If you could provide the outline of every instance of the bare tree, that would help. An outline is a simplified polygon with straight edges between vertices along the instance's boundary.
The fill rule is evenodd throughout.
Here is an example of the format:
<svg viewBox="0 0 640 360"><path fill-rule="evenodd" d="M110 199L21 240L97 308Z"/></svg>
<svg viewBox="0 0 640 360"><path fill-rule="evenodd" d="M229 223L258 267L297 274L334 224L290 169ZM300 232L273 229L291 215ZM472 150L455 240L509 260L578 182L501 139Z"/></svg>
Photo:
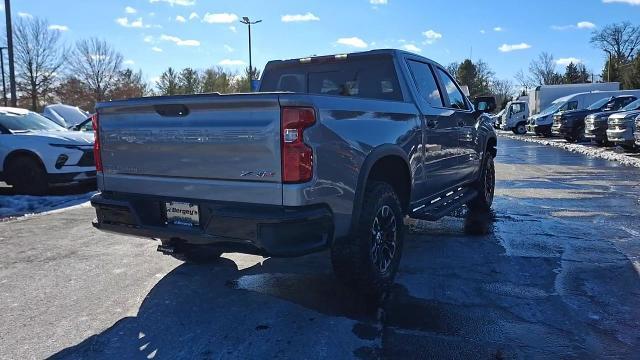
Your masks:
<svg viewBox="0 0 640 360"><path fill-rule="evenodd" d="M630 61L640 47L640 26L636 26L627 21L620 23L608 25L601 29L593 32L590 42L596 47L606 52L610 53L612 57L623 63Z"/></svg>
<svg viewBox="0 0 640 360"><path fill-rule="evenodd" d="M556 63L554 57L550 53L542 52L537 59L532 61L529 68L531 81L537 85L547 85L562 84L562 76L556 72Z"/></svg>
<svg viewBox="0 0 640 360"><path fill-rule="evenodd" d="M506 104L511 98L514 94L514 88L513 83L509 80L499 80L497 79L492 81L491 86L491 92L496 98L497 104L503 108Z"/></svg>
<svg viewBox="0 0 640 360"><path fill-rule="evenodd" d="M20 18L14 29L15 43L14 41L15 61L17 72L17 79L16 83L18 90L29 98L31 110L37 111L41 105L42 99L48 95L53 87L59 70L62 66L64 49L60 45L60 32L56 30L51 30L47 21L38 18L24 20Z"/></svg>
<svg viewBox="0 0 640 360"><path fill-rule="evenodd" d="M115 86L120 73L123 58L121 54L113 49L106 41L95 38L91 38L78 41L68 58L69 67L72 73L78 78L85 83L93 95L95 101L101 101L105 100L105 95Z"/></svg>

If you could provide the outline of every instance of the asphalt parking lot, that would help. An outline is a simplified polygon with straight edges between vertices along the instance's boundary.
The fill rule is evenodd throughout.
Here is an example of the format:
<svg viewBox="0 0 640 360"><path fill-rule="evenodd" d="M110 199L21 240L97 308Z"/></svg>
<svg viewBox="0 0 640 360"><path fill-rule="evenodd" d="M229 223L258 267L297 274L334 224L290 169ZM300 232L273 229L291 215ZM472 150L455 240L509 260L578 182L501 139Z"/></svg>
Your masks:
<svg viewBox="0 0 640 360"><path fill-rule="evenodd" d="M0 340L0 358L13 359L54 357L63 359L172 358L220 359L275 358L581 358L637 358L640 336L640 169L536 144L501 138L497 163L497 191L490 235L474 237L463 234L463 218L449 217L437 223L408 222L409 233L395 287L382 304L372 304L339 285L333 277L326 252L296 259L270 259L233 253L212 265L187 265L157 253L153 241L106 234L93 230L89 221L95 216L91 208L77 208L63 212L0 223Z"/></svg>

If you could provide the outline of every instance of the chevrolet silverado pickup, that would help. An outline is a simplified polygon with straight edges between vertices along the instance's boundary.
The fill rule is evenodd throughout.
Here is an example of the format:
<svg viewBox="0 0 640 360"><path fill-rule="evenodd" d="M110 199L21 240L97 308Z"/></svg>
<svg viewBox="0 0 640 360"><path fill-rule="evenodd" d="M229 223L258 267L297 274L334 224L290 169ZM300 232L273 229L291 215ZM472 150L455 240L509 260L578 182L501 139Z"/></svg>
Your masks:
<svg viewBox="0 0 640 360"><path fill-rule="evenodd" d="M567 142L576 142L582 140L585 134L585 118L589 115L604 112L616 111L637 100L638 96L629 94L630 95L620 95L603 98L592 104L587 109L566 111L555 114L553 122L552 133L563 137Z"/></svg>
<svg viewBox="0 0 640 360"><path fill-rule="evenodd" d="M96 136L95 149L99 193L91 199L98 215L93 225L102 230L160 240L158 251L192 262L230 251L280 257L297 256L328 249L336 276L363 291L379 293L392 284L402 252L405 216L434 221L463 206L486 211L492 205L495 183L496 136L488 116L476 110L444 67L426 58L398 50L378 50L366 52L268 62L257 94L208 94L141 98L97 104L94 122Z"/></svg>

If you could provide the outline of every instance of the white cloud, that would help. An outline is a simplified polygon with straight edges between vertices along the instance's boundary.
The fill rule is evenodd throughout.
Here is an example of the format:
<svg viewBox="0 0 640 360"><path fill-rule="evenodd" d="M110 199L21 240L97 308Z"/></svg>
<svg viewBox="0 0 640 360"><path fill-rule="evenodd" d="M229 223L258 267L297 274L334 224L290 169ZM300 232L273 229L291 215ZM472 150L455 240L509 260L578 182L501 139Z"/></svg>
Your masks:
<svg viewBox="0 0 640 360"><path fill-rule="evenodd" d="M149 35L148 35L143 38L143 39L144 42L148 43L152 43L154 40L153 36Z"/></svg>
<svg viewBox="0 0 640 360"><path fill-rule="evenodd" d="M588 21L581 21L574 25L554 25L550 27L553 28L551 29L560 31L576 29L592 29L596 28L596 24L593 23Z"/></svg>
<svg viewBox="0 0 640 360"><path fill-rule="evenodd" d="M68 26L64 25L60 25L54 24L47 27L51 30L63 31L67 31L69 30Z"/></svg>
<svg viewBox="0 0 640 360"><path fill-rule="evenodd" d="M125 13L130 14L134 14L138 11L136 9L130 6L126 6L125 9Z"/></svg>
<svg viewBox="0 0 640 360"><path fill-rule="evenodd" d="M150 26L144 24L142 18L138 18L134 20L130 21L127 17L120 17L122 18L118 18L114 21L120 25L124 27L133 28L149 28Z"/></svg>
<svg viewBox="0 0 640 360"><path fill-rule="evenodd" d="M569 57L567 58L561 58L557 60L556 61L556 62L558 65L567 66L571 63L575 64L579 64L583 63L583 60L573 57Z"/></svg>
<svg viewBox="0 0 640 360"><path fill-rule="evenodd" d="M282 22L303 22L314 21L318 21L321 19L309 11L305 14L284 15L280 18Z"/></svg>
<svg viewBox="0 0 640 360"><path fill-rule="evenodd" d="M130 59L128 59L122 62L124 63L122 64L127 65L134 65L135 63L136 62Z"/></svg>
<svg viewBox="0 0 640 360"><path fill-rule="evenodd" d="M152 47L151 50L155 52L163 52L163 49L160 48L156 46L157 47Z"/></svg>
<svg viewBox="0 0 640 360"><path fill-rule="evenodd" d="M423 50L412 44L406 44L402 46L403 49L412 52L419 53Z"/></svg>
<svg viewBox="0 0 640 360"><path fill-rule="evenodd" d="M499 27L495 27L492 29L496 32L502 32L504 29L503 28L498 26Z"/></svg>
<svg viewBox="0 0 640 360"><path fill-rule="evenodd" d="M238 21L239 17L235 14L227 13L206 13L203 17L202 21L204 22L211 23L232 23Z"/></svg>
<svg viewBox="0 0 640 360"><path fill-rule="evenodd" d="M218 65L229 66L240 66L245 65L245 62L241 60L237 60L226 59L219 61Z"/></svg>
<svg viewBox="0 0 640 360"><path fill-rule="evenodd" d="M172 6L176 5L183 6L190 6L195 5L196 0L149 0L150 3L154 3L163 2L168 4Z"/></svg>
<svg viewBox="0 0 640 360"><path fill-rule="evenodd" d="M226 44L225 43L224 48L229 52L234 52L235 50L234 48Z"/></svg>
<svg viewBox="0 0 640 360"><path fill-rule="evenodd" d="M603 0L603 3L622 3L631 5L636 6L640 6L640 0Z"/></svg>
<svg viewBox="0 0 640 360"><path fill-rule="evenodd" d="M184 40L179 38L179 37L168 35L162 34L160 37L161 40L166 41L174 42L176 45L181 46L200 46L200 42L196 40Z"/></svg>
<svg viewBox="0 0 640 360"><path fill-rule="evenodd" d="M339 38L337 41L338 44L354 47L359 48L364 48L369 47L367 43L361 39L357 37L351 37L349 38Z"/></svg>
<svg viewBox="0 0 640 360"><path fill-rule="evenodd" d="M577 28L582 29L592 29L596 27L597 26L593 23L588 21L583 21L578 23L577 24Z"/></svg>
<svg viewBox="0 0 640 360"><path fill-rule="evenodd" d="M237 32L237 28L234 26L229 26L229 30L235 33Z"/></svg>
<svg viewBox="0 0 640 360"><path fill-rule="evenodd" d="M486 34L486 32L483 28L482 30L480 30L481 35L482 34Z"/></svg>
<svg viewBox="0 0 640 360"><path fill-rule="evenodd" d="M425 42L427 44L432 44L437 40L442 38L443 36L442 34L430 29L422 33L427 39Z"/></svg>
<svg viewBox="0 0 640 360"><path fill-rule="evenodd" d="M531 48L532 46L526 43L521 43L519 44L504 44L499 47L498 50L502 52L509 52L519 50L523 50Z"/></svg>
<svg viewBox="0 0 640 360"><path fill-rule="evenodd" d="M199 18L199 17L198 13L194 12L192 12L189 16L189 20L191 20Z"/></svg>
<svg viewBox="0 0 640 360"><path fill-rule="evenodd" d="M370 4L375 5L384 5L388 4L388 0L370 0Z"/></svg>
<svg viewBox="0 0 640 360"><path fill-rule="evenodd" d="M180 15L177 15L175 19L178 22L182 23L186 22L186 18Z"/></svg>
<svg viewBox="0 0 640 360"><path fill-rule="evenodd" d="M33 15L29 14L31 13L22 12L18 12L18 16L24 18L33 18Z"/></svg>

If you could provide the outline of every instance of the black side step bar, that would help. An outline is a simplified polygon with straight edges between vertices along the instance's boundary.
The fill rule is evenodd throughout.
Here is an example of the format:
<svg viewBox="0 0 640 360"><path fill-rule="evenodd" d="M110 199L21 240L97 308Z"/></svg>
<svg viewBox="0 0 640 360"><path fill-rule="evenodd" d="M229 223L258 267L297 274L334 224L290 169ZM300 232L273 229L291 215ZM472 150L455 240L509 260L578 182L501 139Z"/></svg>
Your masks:
<svg viewBox="0 0 640 360"><path fill-rule="evenodd" d="M468 188L461 188L456 191L451 191L432 201L430 205L417 208L413 210L411 217L422 220L433 221L438 220L456 210L475 198L478 193L476 190Z"/></svg>

